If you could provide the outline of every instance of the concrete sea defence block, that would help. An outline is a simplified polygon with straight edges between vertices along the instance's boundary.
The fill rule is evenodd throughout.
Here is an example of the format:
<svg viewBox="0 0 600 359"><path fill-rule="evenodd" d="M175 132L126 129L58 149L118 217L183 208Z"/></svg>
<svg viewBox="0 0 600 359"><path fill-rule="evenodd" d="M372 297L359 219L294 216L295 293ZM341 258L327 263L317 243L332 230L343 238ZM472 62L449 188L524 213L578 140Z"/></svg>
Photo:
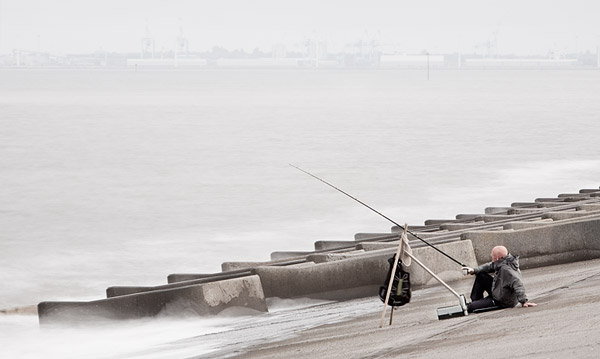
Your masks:
<svg viewBox="0 0 600 359"><path fill-rule="evenodd" d="M231 261L233 262L223 262L221 265L222 272L226 272L231 271L242 269L248 269L266 265L271 265L278 262L279 261L273 261L251 262L247 261L239 262L235 262Z"/></svg>
<svg viewBox="0 0 600 359"><path fill-rule="evenodd" d="M389 248L397 248L399 241L394 241L392 242L364 242L357 245L356 248L358 250L371 251L375 251L384 249ZM418 240L409 241L410 245L413 250L417 248L426 247L427 245L422 242ZM436 246L441 245L446 242L450 242L451 243L459 240L460 236L455 237L449 240L437 241L433 244Z"/></svg>
<svg viewBox="0 0 600 359"><path fill-rule="evenodd" d="M420 225L410 225L409 223L408 227L411 231L414 230L422 230L431 229L431 226L429 225L424 225L426 226ZM391 232L402 232L403 230L404 229L397 226L392 226L391 228Z"/></svg>
<svg viewBox="0 0 600 359"><path fill-rule="evenodd" d="M568 219L581 217L588 216L600 215L600 211L562 211L560 212L547 212L541 217L544 219L551 219L557 221Z"/></svg>
<svg viewBox="0 0 600 359"><path fill-rule="evenodd" d="M562 200L567 203L588 200L590 196L586 195L573 195L575 196L556 197L561 200ZM548 202L552 202L552 199L542 199L542 202L545 202L545 200L548 200Z"/></svg>
<svg viewBox="0 0 600 359"><path fill-rule="evenodd" d="M484 213L487 214L507 214L509 210L513 209L510 207L487 207L484 209Z"/></svg>
<svg viewBox="0 0 600 359"><path fill-rule="evenodd" d="M585 193L562 193L557 196L558 198L571 197L585 197L589 198L589 194Z"/></svg>
<svg viewBox="0 0 600 359"><path fill-rule="evenodd" d="M256 272L261 278L265 296L285 298L306 297L339 300L349 299L358 296L368 296L375 295L379 286L383 284L389 267L387 259L394 255L396 248L387 248L370 252L351 258L317 264L308 268L270 267L256 267ZM430 247L413 248L414 255L439 276L446 280L455 280L463 278L459 265L450 260ZM476 265L474 252L470 241L460 241L436 246L445 252L469 265ZM432 277L417 265L413 263L408 269L411 274L411 283L416 286L432 284Z"/></svg>
<svg viewBox="0 0 600 359"><path fill-rule="evenodd" d="M565 205L565 203L561 202L540 202L540 208L547 208L560 207Z"/></svg>
<svg viewBox="0 0 600 359"><path fill-rule="evenodd" d="M350 248L355 246L355 241L330 240L320 240L314 242L314 247L316 251L326 250L330 250L346 248Z"/></svg>
<svg viewBox="0 0 600 359"><path fill-rule="evenodd" d="M588 200L595 194L596 194L600 193L599 189L592 192L592 191L580 190L580 192L578 193L563 193L558 195L557 197L560 198L580 198L583 200Z"/></svg>
<svg viewBox="0 0 600 359"><path fill-rule="evenodd" d="M426 225L438 225L448 223L453 223L457 220L455 219L428 219L423 223ZM408 227L412 230L414 228L410 227Z"/></svg>
<svg viewBox="0 0 600 359"><path fill-rule="evenodd" d="M511 204L511 207L518 208L547 208L563 206L566 204L561 201L553 201L551 202L516 202Z"/></svg>
<svg viewBox="0 0 600 359"><path fill-rule="evenodd" d="M264 292L266 297L292 298L297 297L305 297L336 300L348 299L352 294L347 293L343 290L354 290L359 287L364 290L357 296L372 295L376 294L375 286L382 281L382 271L386 271L383 276L387 273L387 263L382 256L364 258L355 258L317 264L311 267L301 268L277 267L256 267L256 273L260 276Z"/></svg>
<svg viewBox="0 0 600 359"><path fill-rule="evenodd" d="M354 236L354 240L361 240L376 237L388 236L392 234L390 233L356 233Z"/></svg>
<svg viewBox="0 0 600 359"><path fill-rule="evenodd" d="M270 256L272 261L295 258L304 257L307 255L314 253L310 251L274 251L276 252L272 252Z"/></svg>
<svg viewBox="0 0 600 359"><path fill-rule="evenodd" d="M470 220L475 221L483 214L458 214L454 217L458 220Z"/></svg>
<svg viewBox="0 0 600 359"><path fill-rule="evenodd" d="M450 232L446 230L438 230L440 231L430 232L413 232L414 234L420 238L425 239L437 237L444 234L448 234ZM408 234L408 236L409 240L413 240L417 238L411 234Z"/></svg>
<svg viewBox="0 0 600 359"><path fill-rule="evenodd" d="M267 311L266 301L259 277L255 275L246 277L188 286L172 289L140 293L88 302L42 302L38 304L38 312L40 324L67 322L87 323L92 324L100 319L114 320L133 319L162 315L169 316L193 316L214 315L227 308L234 307L244 307L263 312Z"/></svg>
<svg viewBox="0 0 600 359"><path fill-rule="evenodd" d="M192 273L177 273L173 274L169 274L167 277L167 283L173 283L192 280L207 278L214 276L214 274Z"/></svg>
<svg viewBox="0 0 600 359"><path fill-rule="evenodd" d="M554 198L537 198L533 201L538 202L562 202L566 200L566 198L561 198L558 197Z"/></svg>
<svg viewBox="0 0 600 359"><path fill-rule="evenodd" d="M246 261L238 262L234 261L228 262L223 262L221 266L222 272L226 272L251 269L261 266L287 266L298 265L302 264L306 262L306 256L302 256L300 257L296 257L277 260L271 261Z"/></svg>
<svg viewBox="0 0 600 359"><path fill-rule="evenodd" d="M600 193L600 189L580 189L579 193L584 193L589 194L596 193Z"/></svg>
<svg viewBox="0 0 600 359"><path fill-rule="evenodd" d="M552 219L542 219L544 220L530 221L518 221L510 222L506 224L503 225L503 229L506 230L516 230L529 228L536 227L544 226L554 222Z"/></svg>
<svg viewBox="0 0 600 359"><path fill-rule="evenodd" d="M433 237L438 237L439 235L448 234L452 234L453 231L462 231L470 229L475 229L483 225L488 225L485 230L495 230L502 229L502 225L500 224L499 223L498 227L490 226L489 223L481 222L477 222L477 224L469 225L464 224L462 225L441 225L444 227L449 229L449 232L445 232L445 233L441 231L435 236L430 236Z"/></svg>
<svg viewBox="0 0 600 359"><path fill-rule="evenodd" d="M450 231L460 230L472 228L476 226L480 226L486 223L482 221L477 221L479 222L463 223L451 223L440 225L440 229Z"/></svg>
<svg viewBox="0 0 600 359"><path fill-rule="evenodd" d="M537 208L514 208L510 210L509 210L508 214L511 215L531 214L534 213L543 211L543 209Z"/></svg>
<svg viewBox="0 0 600 359"><path fill-rule="evenodd" d="M598 204L584 204L577 207L577 210L582 211L580 210L591 211L600 211L600 203Z"/></svg>
<svg viewBox="0 0 600 359"><path fill-rule="evenodd" d="M361 249L365 251L371 251L384 249L389 248L397 248L398 244L398 241L395 241L391 242L383 242L385 243L377 242L367 242L361 243L356 246L357 249Z"/></svg>
<svg viewBox="0 0 600 359"><path fill-rule="evenodd" d="M185 286L208 283L223 280L238 278L254 274L250 268L245 270L241 270L215 274L207 276L206 274L197 274L198 278L194 278L195 274L184 274L188 279L184 281L176 281L165 285L153 286L113 286L106 289L107 298L124 295L161 290L177 288Z"/></svg>
<svg viewBox="0 0 600 359"><path fill-rule="evenodd" d="M359 255L364 254L365 250L354 250L356 251L341 253L324 253L314 254L307 256L307 260L314 264L327 262L347 259L351 258L355 258Z"/></svg>
<svg viewBox="0 0 600 359"><path fill-rule="evenodd" d="M508 220L515 219L513 220L518 220L518 218L514 215L486 215L482 217L482 220L487 223L495 222L496 221ZM540 214L540 218L542 216L541 212Z"/></svg>
<svg viewBox="0 0 600 359"><path fill-rule="evenodd" d="M392 240L395 238L399 238L399 232L393 232L395 233L380 234L370 237L360 237L362 238L358 239L357 240L355 236L355 241L361 241L359 242L370 241L385 241Z"/></svg>
<svg viewBox="0 0 600 359"><path fill-rule="evenodd" d="M221 266L222 272L241 271L256 268L254 267L269 265L277 266L298 265L306 262L306 254L301 256L267 261L237 261L223 262Z"/></svg>
<svg viewBox="0 0 600 359"><path fill-rule="evenodd" d="M461 270L461 266L451 260L429 246L413 249L413 255L437 275L445 281L452 281L464 279ZM437 245L436 247L450 256L460 261L468 266L475 266L477 262L471 241L458 241ZM411 284L418 286L430 285L438 283L429 273L413 262L413 264L408 268L411 276Z"/></svg>
<svg viewBox="0 0 600 359"><path fill-rule="evenodd" d="M511 207L516 208L539 208L543 205L541 203L533 202L515 202L511 204Z"/></svg>
<svg viewBox="0 0 600 359"><path fill-rule="evenodd" d="M597 258L600 258L600 218L584 219L572 220L535 227L527 228L511 231L502 231L496 232L478 231L468 232L461 235L464 240L468 239L472 241L476 259L479 264L489 262L492 248L498 245L505 245L511 254L520 255L522 268L544 266Z"/></svg>

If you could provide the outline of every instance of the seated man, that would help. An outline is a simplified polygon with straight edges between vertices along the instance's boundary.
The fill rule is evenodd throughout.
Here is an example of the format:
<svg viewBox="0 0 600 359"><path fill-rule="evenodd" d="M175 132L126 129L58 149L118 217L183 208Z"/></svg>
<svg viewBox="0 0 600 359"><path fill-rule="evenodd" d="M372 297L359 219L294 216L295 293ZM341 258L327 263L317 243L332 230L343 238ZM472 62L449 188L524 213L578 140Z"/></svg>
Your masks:
<svg viewBox="0 0 600 359"><path fill-rule="evenodd" d="M496 306L507 308L515 307L517 303L521 303L522 307L529 307L536 306L536 304L528 301L526 296L519 265L518 257L509 254L507 248L503 246L495 246L491 252L492 262L487 263L476 268L462 267L469 274L475 274L476 277L470 297L471 301L468 305L468 311L473 312L474 310ZM487 297L483 297L484 292L488 293ZM494 278L489 273L494 272Z"/></svg>

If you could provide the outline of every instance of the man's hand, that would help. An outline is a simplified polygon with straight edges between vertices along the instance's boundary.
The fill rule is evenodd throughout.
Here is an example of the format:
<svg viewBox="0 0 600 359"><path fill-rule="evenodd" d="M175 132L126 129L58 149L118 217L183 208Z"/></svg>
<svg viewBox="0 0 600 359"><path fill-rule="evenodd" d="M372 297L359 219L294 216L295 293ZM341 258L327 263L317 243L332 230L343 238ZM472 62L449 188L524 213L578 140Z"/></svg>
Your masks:
<svg viewBox="0 0 600 359"><path fill-rule="evenodd" d="M462 267L463 273L468 274L472 274L470 275L474 274L474 269L470 267Z"/></svg>
<svg viewBox="0 0 600 359"><path fill-rule="evenodd" d="M522 304L522 307L534 307L538 304L530 302L526 302Z"/></svg>

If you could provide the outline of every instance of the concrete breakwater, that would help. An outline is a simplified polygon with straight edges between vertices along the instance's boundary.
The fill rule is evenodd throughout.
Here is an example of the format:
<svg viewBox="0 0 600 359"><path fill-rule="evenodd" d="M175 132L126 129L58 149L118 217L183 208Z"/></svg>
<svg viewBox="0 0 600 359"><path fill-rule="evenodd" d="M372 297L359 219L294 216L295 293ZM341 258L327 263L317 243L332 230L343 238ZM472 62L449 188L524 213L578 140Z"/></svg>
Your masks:
<svg viewBox="0 0 600 359"><path fill-rule="evenodd" d="M222 272L210 274L170 274L167 284L151 287L111 287L107 289L107 298L88 302L42 302L38 304L39 323L74 322L94 322L97 318L115 320L168 315L172 316L211 315L232 307L243 307L262 312L267 311L266 297L293 298L302 297L341 300L377 295L377 288L384 282L388 267L387 260L395 251L399 238L399 228L392 227L390 233L358 233L352 241L316 241L314 251L284 252L273 252L269 262L226 262L222 264ZM600 258L600 189L583 189L574 194L560 194L554 198L539 198L531 202L516 202L507 207L488 207L480 214L458 214L455 219L429 219L422 225L408 225L411 231L467 265L474 266L488 261L492 246L504 245L514 254L520 256L523 268L544 266L589 259ZM408 236L414 255L443 279L453 281L462 279L460 267L414 237ZM435 283L429 274L416 265L405 268L410 272L413 286L420 287Z"/></svg>

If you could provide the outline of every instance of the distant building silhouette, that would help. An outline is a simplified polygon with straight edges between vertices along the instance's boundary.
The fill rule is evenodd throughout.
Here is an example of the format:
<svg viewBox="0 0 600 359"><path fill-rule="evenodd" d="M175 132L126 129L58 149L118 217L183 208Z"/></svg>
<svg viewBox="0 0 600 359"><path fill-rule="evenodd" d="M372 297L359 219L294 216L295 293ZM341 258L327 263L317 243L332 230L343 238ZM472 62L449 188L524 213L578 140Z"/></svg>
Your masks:
<svg viewBox="0 0 600 359"><path fill-rule="evenodd" d="M142 59L147 58L154 58L155 52L155 43L154 39L151 35L148 24L147 26L146 24L146 30L145 35L141 40L141 57Z"/></svg>

